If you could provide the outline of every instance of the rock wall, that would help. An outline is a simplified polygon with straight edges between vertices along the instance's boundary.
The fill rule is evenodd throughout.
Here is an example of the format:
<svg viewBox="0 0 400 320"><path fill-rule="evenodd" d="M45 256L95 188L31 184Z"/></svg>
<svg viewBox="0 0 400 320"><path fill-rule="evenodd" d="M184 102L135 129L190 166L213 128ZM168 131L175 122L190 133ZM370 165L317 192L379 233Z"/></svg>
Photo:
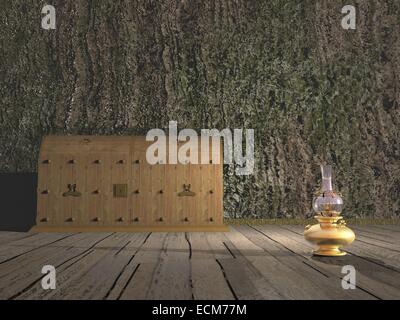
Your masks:
<svg viewBox="0 0 400 320"><path fill-rule="evenodd" d="M150 128L167 128L169 120L176 120L180 128L254 128L256 137L256 170L253 176L231 176L233 167L225 167L225 215L231 217L303 217L311 215L312 194L320 179L319 162L333 163L336 174L336 186L345 196L345 214L354 217L400 217L400 89L400 2L396 0L316 1L179 0L145 1L88 0L60 1L14 0L0 2L0 172L35 172L40 138L46 134L145 134ZM346 4L355 4L357 11L356 30L344 30L341 26L341 7ZM42 6L52 4L56 9L56 30L41 29Z"/></svg>

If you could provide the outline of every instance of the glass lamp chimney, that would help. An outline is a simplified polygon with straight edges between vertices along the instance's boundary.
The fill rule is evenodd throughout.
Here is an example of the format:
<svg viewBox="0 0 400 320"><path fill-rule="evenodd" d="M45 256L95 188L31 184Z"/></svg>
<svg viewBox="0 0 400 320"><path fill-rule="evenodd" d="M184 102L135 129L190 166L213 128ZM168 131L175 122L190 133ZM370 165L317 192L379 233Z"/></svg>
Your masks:
<svg viewBox="0 0 400 320"><path fill-rule="evenodd" d="M321 165L322 179L322 192L330 191L334 190L332 188L332 167L329 165Z"/></svg>

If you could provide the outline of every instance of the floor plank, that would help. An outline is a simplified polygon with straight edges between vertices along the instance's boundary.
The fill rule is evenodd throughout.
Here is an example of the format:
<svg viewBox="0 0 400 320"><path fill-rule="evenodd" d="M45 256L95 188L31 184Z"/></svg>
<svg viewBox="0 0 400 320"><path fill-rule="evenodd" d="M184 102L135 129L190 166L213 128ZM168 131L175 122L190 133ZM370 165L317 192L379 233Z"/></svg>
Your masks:
<svg viewBox="0 0 400 320"><path fill-rule="evenodd" d="M163 233L159 234L152 234L148 241L148 246L157 250L149 250L143 247L144 251L140 250L138 256L133 259L133 262L140 264L121 295L120 299L177 299L188 300L193 298L193 293L191 281L191 272L189 259L190 253L190 247L184 233Z"/></svg>
<svg viewBox="0 0 400 320"><path fill-rule="evenodd" d="M161 255L166 249L166 245L167 233L161 232L163 233L151 233L150 237L149 237L122 274L115 288L110 294L107 299L119 299L123 300L146 299L149 297L149 290Z"/></svg>
<svg viewBox="0 0 400 320"><path fill-rule="evenodd" d="M342 276L341 271L343 266L347 265L351 265L355 267L357 271L357 286L361 289L380 299L400 299L400 289L397 285L398 281L398 273L383 266L369 261L353 255L349 255L342 257L316 257L311 255L312 246L306 242L303 236L292 231L285 229L286 226L282 227L274 226L261 226L256 228L262 231L269 236L298 254L311 260L327 272L331 273L340 279Z"/></svg>
<svg viewBox="0 0 400 320"><path fill-rule="evenodd" d="M235 294L230 287L219 264L212 248L211 247L207 238L207 233L201 232L203 233L189 233L187 238L190 244L191 250L190 262L191 264L191 282L193 289L193 298L196 300L212 299L210 300L231 300L235 299Z"/></svg>
<svg viewBox="0 0 400 320"><path fill-rule="evenodd" d="M260 272L250 263L246 259L238 258L238 254L233 252L235 247L227 236L228 234L235 231L231 227L229 233L220 233L209 235L207 235L210 240L209 242L212 247L218 263L223 272L224 276L236 299L243 300L280 299L283 298L271 285L267 280L263 278Z"/></svg>
<svg viewBox="0 0 400 320"><path fill-rule="evenodd" d="M396 231L394 232L400 233L400 225L376 225L373 227L379 229L383 230Z"/></svg>
<svg viewBox="0 0 400 320"><path fill-rule="evenodd" d="M316 294L315 285L307 278L289 268L267 252L246 237L235 229L226 236L230 239L233 246L232 250L237 257L237 259L243 259L249 262L257 271L268 283L269 288L284 299L328 299L329 297L322 292L319 292L319 295Z"/></svg>
<svg viewBox="0 0 400 320"><path fill-rule="evenodd" d="M57 274L57 290L43 290L41 286L41 280L37 281L15 299L64 299L71 298L80 299L82 292L76 289L76 282L80 283L90 292L93 276L97 276L95 272L91 274L90 271L96 264L100 262L102 258L108 254L112 254L118 251L128 240L131 235L122 233L94 233L87 239L82 240L79 247L73 247L78 250L72 258L59 261L55 260L53 265L56 266ZM88 286L84 286L86 281Z"/></svg>
<svg viewBox="0 0 400 320"><path fill-rule="evenodd" d="M15 241L33 236L35 233L16 232L0 231L0 244L5 245L3 244L9 243Z"/></svg>
<svg viewBox="0 0 400 320"><path fill-rule="evenodd" d="M281 270L284 265L286 271L280 276L292 275L291 282L300 280L293 285L297 286L299 283L312 282L307 284L309 292L308 297L316 299L374 299L374 297L359 289L353 290L343 290L340 277L327 272L309 259L290 251L280 244L265 236L257 230L249 226L240 226L235 228L252 242L261 248L278 261L277 269Z"/></svg>
<svg viewBox="0 0 400 320"><path fill-rule="evenodd" d="M304 226L290 226L266 225L252 226L230 226L230 232L128 233L40 233L36 234L0 232L0 299L196 299L234 300L259 299L400 299L400 251L397 240L400 233L394 228L381 228L377 226L355 226L357 240L345 249L350 253L344 257L316 257L312 255L313 246L305 241L303 234ZM55 266L57 273L57 290L43 290L41 284L42 279L41 268L47 264ZM357 289L344 291L341 286L343 265L353 265L356 269Z"/></svg>
<svg viewBox="0 0 400 320"><path fill-rule="evenodd" d="M76 234L63 239L46 247L42 247L0 265L0 281L1 285L0 292L0 298L13 299L21 295L24 295L25 291L30 291L30 287L38 287L42 292L41 283L41 279L43 275L41 272L43 265L53 265L58 272L63 264L67 263L76 258L89 251L91 245L105 238L107 235L98 234L94 235L86 234Z"/></svg>
<svg viewBox="0 0 400 320"><path fill-rule="evenodd" d="M362 230L368 233L370 237L373 237L381 240L390 242L394 244L399 244L400 242L400 234L397 230L397 228L393 229L389 229L383 228L385 226L355 226L353 227L357 230ZM398 226L393 226L396 227Z"/></svg>
<svg viewBox="0 0 400 320"><path fill-rule="evenodd" d="M357 226L351 226L351 227L356 234L356 239L376 246L385 248L398 252L400 252L400 239L399 241L389 238L386 236L370 232L368 229Z"/></svg>
<svg viewBox="0 0 400 320"><path fill-rule="evenodd" d="M73 233L60 233L56 234L36 234L31 237L25 237L21 239L14 241L5 244L0 247L0 264L16 258L20 256L34 251L38 249L52 244L74 235Z"/></svg>
<svg viewBox="0 0 400 320"><path fill-rule="evenodd" d="M94 247L94 252L85 258L86 261L81 260L79 263L75 264L75 268L80 270L71 277L69 273L73 272L70 270L64 275L69 277L68 284L64 286L50 298L54 299L72 299L79 296L79 299L93 299L98 300L105 299L124 268L134 256L135 252L135 247L144 241L146 233L131 234L127 233L121 233L108 244ZM84 263L85 268L81 267Z"/></svg>
<svg viewBox="0 0 400 320"><path fill-rule="evenodd" d="M161 253L160 258L154 271L154 275L148 292L147 299L163 300L167 299L170 300L177 299L188 300L193 298L193 295L191 283L191 272L189 258L190 253L189 246L184 233L168 233L166 241L165 250Z"/></svg>

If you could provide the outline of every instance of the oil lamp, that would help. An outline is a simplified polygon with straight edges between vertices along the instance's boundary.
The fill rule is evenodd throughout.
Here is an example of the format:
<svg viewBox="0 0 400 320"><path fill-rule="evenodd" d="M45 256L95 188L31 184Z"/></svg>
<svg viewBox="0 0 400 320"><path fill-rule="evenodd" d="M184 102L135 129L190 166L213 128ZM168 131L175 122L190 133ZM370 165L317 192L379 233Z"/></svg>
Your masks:
<svg viewBox="0 0 400 320"><path fill-rule="evenodd" d="M340 250L341 247L352 243L355 238L355 234L350 228L346 227L346 224L341 214L343 206L343 200L340 193L332 189L332 167L329 165L321 165L322 179L322 188L316 194L313 201L313 208L316 213L315 218L320 223L313 225L309 225L305 227L304 236L307 241L318 246L318 249L313 252L314 255L325 256L342 256L346 254L346 252Z"/></svg>

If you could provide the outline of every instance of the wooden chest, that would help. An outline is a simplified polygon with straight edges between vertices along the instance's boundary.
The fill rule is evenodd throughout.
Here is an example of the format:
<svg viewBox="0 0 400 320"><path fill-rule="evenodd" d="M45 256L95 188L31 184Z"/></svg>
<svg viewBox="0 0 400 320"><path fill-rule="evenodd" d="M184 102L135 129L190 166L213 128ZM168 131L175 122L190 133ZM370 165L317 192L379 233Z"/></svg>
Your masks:
<svg viewBox="0 0 400 320"><path fill-rule="evenodd" d="M212 163L212 149L211 142L208 154L210 162L202 164L174 164L164 163L151 165L146 160L146 149L154 142L146 142L145 137L133 136L48 136L43 139L40 150L38 165L38 183L37 224L34 228L35 231L160 231L218 231L225 230L223 223L223 198L222 153L220 163Z"/></svg>

